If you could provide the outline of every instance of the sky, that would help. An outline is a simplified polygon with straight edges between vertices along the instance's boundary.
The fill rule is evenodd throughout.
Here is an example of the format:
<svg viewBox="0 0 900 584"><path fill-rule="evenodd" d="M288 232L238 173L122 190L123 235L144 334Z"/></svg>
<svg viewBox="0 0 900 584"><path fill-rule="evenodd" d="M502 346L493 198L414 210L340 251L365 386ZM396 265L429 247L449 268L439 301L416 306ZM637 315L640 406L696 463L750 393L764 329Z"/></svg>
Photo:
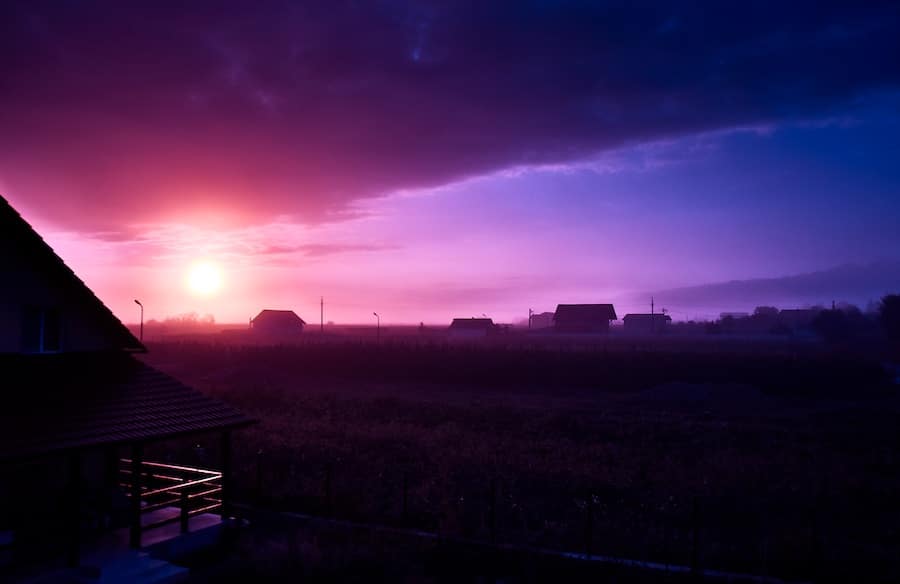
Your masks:
<svg viewBox="0 0 900 584"><path fill-rule="evenodd" d="M648 311L651 297L677 319L709 318L725 310L750 310L759 303L791 307L845 301L863 305L900 286L900 9L895 2L580 2L572 1L284 2L12 2L0 5L0 191L121 319L134 323L141 298L149 320L191 312L213 314L218 322L244 322L263 308L291 308L310 322L318 321L321 296L329 322L370 323L378 311L384 323L445 323L454 317L487 315L506 323L568 302L614 302L619 313Z"/></svg>

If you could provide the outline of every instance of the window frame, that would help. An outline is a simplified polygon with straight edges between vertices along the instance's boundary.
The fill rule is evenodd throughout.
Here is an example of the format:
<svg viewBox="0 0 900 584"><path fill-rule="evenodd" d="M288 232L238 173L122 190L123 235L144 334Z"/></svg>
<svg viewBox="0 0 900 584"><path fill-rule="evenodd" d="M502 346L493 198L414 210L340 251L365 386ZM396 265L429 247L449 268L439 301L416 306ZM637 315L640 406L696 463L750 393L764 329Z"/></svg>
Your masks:
<svg viewBox="0 0 900 584"><path fill-rule="evenodd" d="M62 320L57 308L33 306L26 306L24 311L23 326L23 352L30 354L52 354L62 352L63 341L62 326ZM56 340L55 347L51 348L47 348L48 334L48 317L55 312L55 336ZM28 346L29 334L28 327L37 324L36 339L36 346ZM29 316L29 311L34 311L34 315L38 318L31 322Z"/></svg>

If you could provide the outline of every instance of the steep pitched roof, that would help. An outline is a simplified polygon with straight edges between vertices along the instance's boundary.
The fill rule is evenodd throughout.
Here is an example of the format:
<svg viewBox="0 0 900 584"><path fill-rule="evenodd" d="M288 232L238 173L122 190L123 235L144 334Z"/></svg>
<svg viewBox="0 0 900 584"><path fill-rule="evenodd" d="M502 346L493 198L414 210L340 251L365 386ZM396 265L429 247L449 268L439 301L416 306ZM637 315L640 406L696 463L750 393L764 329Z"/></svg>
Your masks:
<svg viewBox="0 0 900 584"><path fill-rule="evenodd" d="M662 313L630 313L623 316L623 321L648 321L665 321L667 322L672 320L670 316Z"/></svg>
<svg viewBox="0 0 900 584"><path fill-rule="evenodd" d="M145 347L113 314L73 271L64 262L30 225L4 198L0 195L0 241L7 249L26 260L28 264L55 281L74 301L79 301L86 311L90 312L97 326L102 328L119 349L130 351L145 352Z"/></svg>
<svg viewBox="0 0 900 584"><path fill-rule="evenodd" d="M616 320L617 318L614 308L612 304L559 304L556 309L555 316L555 320L557 323L561 321L572 322L584 322L598 320Z"/></svg>
<svg viewBox="0 0 900 584"><path fill-rule="evenodd" d="M298 322L305 325L307 323L292 310L282 310L264 309L255 318L251 319L254 324L258 322L268 321L273 322Z"/></svg>
<svg viewBox="0 0 900 584"><path fill-rule="evenodd" d="M192 388L126 354L82 354L47 355L0 354L0 369L4 377L3 406L5 413L0 429L0 460L32 457L57 451L143 440L168 438L180 435L249 425L253 421L231 407Z"/></svg>
<svg viewBox="0 0 900 584"><path fill-rule="evenodd" d="M494 324L492 318L454 318L451 324L451 328L455 330L483 330L493 328Z"/></svg>

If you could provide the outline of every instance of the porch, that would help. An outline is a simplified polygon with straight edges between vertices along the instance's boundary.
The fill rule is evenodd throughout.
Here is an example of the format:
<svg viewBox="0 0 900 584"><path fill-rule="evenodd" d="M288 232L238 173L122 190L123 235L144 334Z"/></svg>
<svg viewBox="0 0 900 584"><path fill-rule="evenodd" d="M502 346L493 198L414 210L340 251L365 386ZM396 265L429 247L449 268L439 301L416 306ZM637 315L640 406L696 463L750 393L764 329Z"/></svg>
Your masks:
<svg viewBox="0 0 900 584"><path fill-rule="evenodd" d="M57 513L57 540L64 545L54 561L53 546L47 548L35 547L34 543L10 537L6 547L7 557L0 564L0 578L37 584L48 582L76 582L83 583L123 582L146 583L176 582L186 577L189 570L177 564L179 560L197 552L211 549L219 543L226 528L238 523L224 511L229 508L226 474L219 470L141 460L141 447L134 447L131 458L118 459L116 492L123 496L129 518L126 525L114 520L112 507L100 517L80 500L69 500ZM78 483L70 482L70 494L79 492Z"/></svg>
<svg viewBox="0 0 900 584"><path fill-rule="evenodd" d="M215 527L231 516L231 433L254 422L233 409L128 356L56 355L39 361L17 358L5 363L11 378L30 380L28 387L15 388L16 399L0 429L0 581L67 569L94 574L111 551L140 555L164 542L195 540L186 536ZM210 459L194 456L192 445L200 442L214 454Z"/></svg>

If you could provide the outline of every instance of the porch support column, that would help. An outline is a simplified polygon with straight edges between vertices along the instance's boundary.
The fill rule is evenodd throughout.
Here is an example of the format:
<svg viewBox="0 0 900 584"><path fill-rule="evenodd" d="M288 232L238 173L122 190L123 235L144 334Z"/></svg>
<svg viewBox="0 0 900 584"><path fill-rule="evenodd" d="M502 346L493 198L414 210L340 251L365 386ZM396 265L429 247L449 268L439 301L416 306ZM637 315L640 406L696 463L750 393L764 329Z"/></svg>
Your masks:
<svg viewBox="0 0 900 584"><path fill-rule="evenodd" d="M129 539L130 547L138 550L141 546L141 492L143 453L143 443L136 443L132 445L131 462L131 475L132 479L131 484L130 511L130 537Z"/></svg>
<svg viewBox="0 0 900 584"><path fill-rule="evenodd" d="M232 516L231 502L232 474L231 447L231 430L224 430L221 435L221 445L220 445L222 472L222 491L221 495L222 501L222 506L221 515L223 520Z"/></svg>
<svg viewBox="0 0 900 584"><path fill-rule="evenodd" d="M75 452L70 455L68 462L68 471L67 496L63 499L67 501L66 520L67 541L66 552L67 564L71 567L79 566L80 554L81 483L81 453Z"/></svg>

